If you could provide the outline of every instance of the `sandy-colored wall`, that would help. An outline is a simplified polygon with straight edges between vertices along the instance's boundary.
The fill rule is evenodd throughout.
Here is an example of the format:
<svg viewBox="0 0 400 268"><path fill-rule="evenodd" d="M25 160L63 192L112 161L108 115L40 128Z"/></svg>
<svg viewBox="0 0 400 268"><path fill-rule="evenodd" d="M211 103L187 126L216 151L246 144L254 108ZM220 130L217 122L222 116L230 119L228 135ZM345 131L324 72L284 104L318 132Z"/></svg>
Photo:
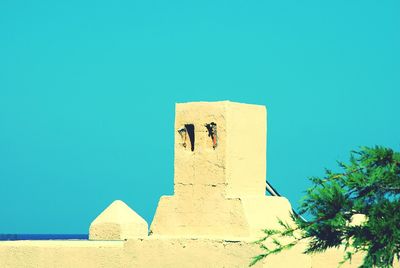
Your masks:
<svg viewBox="0 0 400 268"><path fill-rule="evenodd" d="M125 267L123 261L123 253L124 241L2 241L0 244L0 267L5 268L56 267L108 267L112 268L117 267Z"/></svg>
<svg viewBox="0 0 400 268"><path fill-rule="evenodd" d="M127 255L131 256L136 267L232 267L248 267L252 257L260 252L258 246L246 241L236 241L203 239L148 239L140 242L134 241L127 241L125 247L125 251ZM281 256L275 256L267 260L268 265L262 262L253 267L287 267L310 268L311 260L310 256L301 255L301 246L288 252Z"/></svg>
<svg viewBox="0 0 400 268"><path fill-rule="evenodd" d="M159 238L135 239L124 241L22 241L0 242L0 267L4 268L25 267L108 267L112 268L117 267L123 268L128 267L172 267L176 268L183 267L247 267L252 257L260 252L259 247L247 241L235 241L204 239L185 239ZM310 268L312 257L300 254L303 248L299 247L279 256L274 256L263 262L259 263L253 267L287 267Z"/></svg>
<svg viewBox="0 0 400 268"><path fill-rule="evenodd" d="M260 249L249 241L239 241L204 239L182 239L150 236L146 239L132 239L125 241L6 241L0 242L0 268L60 267L65 268L73 267L96 268L165 267L178 268L183 267L247 267L252 257L260 253ZM293 267L300 268L336 268L343 255L343 250L333 249L321 254L313 255L302 254L305 245L299 245L291 250L269 257L263 262L259 263L253 267L284 268ZM354 256L352 263L346 263L343 268L356 268L362 263L362 255ZM393 267L400 268L399 262Z"/></svg>
<svg viewBox="0 0 400 268"><path fill-rule="evenodd" d="M342 248L338 249L336 248L332 248L334 249L330 249L323 253L319 254L315 254L311 256L312 258L312 268L325 267L338 267L338 263L342 261L343 259L343 250ZM363 255L362 253L358 253L353 255L351 262L346 262L339 268L350 268L359 267L363 262ZM400 264L397 260L393 264L393 268L400 268Z"/></svg>

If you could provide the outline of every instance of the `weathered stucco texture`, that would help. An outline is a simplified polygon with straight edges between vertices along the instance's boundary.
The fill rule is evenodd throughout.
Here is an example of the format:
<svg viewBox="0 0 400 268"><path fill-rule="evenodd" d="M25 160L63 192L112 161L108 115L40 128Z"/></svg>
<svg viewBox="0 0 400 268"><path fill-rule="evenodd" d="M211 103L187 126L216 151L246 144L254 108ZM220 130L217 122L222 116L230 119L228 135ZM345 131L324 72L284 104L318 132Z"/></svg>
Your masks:
<svg viewBox="0 0 400 268"><path fill-rule="evenodd" d="M144 238L148 236L148 226L147 222L121 200L116 200L101 213L91 224L89 230L89 240L122 240L136 238Z"/></svg>
<svg viewBox="0 0 400 268"><path fill-rule="evenodd" d="M283 220L289 220L290 204L285 198L265 196L266 160L266 131L267 114L265 106L236 103L226 101L222 102L201 102L177 104L175 122L175 151L174 196L163 196L160 200L151 228L151 234L193 238L203 237L210 238L221 238L256 237L262 228L275 226L277 216ZM210 132L209 125L214 125L214 137ZM194 138L190 139L190 129Z"/></svg>

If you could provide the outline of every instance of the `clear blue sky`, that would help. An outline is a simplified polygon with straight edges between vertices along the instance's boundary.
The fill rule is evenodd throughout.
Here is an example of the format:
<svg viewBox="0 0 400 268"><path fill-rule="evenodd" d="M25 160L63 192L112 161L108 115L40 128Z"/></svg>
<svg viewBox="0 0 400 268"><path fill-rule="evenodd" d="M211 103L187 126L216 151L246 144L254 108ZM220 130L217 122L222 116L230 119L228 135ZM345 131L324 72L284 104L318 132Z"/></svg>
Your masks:
<svg viewBox="0 0 400 268"><path fill-rule="evenodd" d="M307 177L322 174L324 167L335 167L335 160L346 160L350 151L358 146L380 144L400 150L399 102L400 98L400 4L399 0L273 1L82 1L0 0L0 233L87 233L90 222L113 200L120 198L151 223L159 197L173 192L173 134L174 106L175 102L227 100L267 105L268 109L268 178L295 206L309 184Z"/></svg>

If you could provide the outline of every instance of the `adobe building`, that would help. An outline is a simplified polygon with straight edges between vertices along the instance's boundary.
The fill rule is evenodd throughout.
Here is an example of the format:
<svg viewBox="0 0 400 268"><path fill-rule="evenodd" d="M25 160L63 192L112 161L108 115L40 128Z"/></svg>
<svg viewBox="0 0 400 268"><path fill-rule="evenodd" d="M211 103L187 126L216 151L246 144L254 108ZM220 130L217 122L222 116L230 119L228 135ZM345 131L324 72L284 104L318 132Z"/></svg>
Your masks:
<svg viewBox="0 0 400 268"><path fill-rule="evenodd" d="M90 225L88 240L42 241L0 241L0 267L248 267L251 258L263 252L253 242L261 236L261 229L279 227L277 218L290 222L291 205L285 197L265 196L267 115L266 106L252 105L223 101L221 102L197 102L177 104L175 120L174 191L174 196L162 196L149 231L147 222L122 201L116 200L98 216ZM306 245L300 244L278 255L271 256L258 263L253 267L268 267L325 268L336 267L343 256L343 250L330 250L325 253L311 256L303 254ZM347 263L342 267L358 267L363 259L356 255L351 264Z"/></svg>

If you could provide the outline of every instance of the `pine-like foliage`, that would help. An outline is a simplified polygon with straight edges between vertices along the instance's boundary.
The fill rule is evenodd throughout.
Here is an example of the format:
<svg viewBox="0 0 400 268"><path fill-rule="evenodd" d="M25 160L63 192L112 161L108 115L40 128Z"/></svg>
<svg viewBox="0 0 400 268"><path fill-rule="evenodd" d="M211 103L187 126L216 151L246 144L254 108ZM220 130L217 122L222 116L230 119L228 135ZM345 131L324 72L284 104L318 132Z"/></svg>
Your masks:
<svg viewBox="0 0 400 268"><path fill-rule="evenodd" d="M329 248L342 246L345 250L344 259L341 263L351 260L354 253L363 252L364 256L362 268L371 267L392 267L394 259L400 259L400 153L387 148L377 146L373 148L362 147L357 151L352 151L349 163L338 163L343 172L337 173L327 170L323 178L315 177L311 178L313 185L307 192L305 197L301 200L299 214L308 215L309 222L296 215L291 215L295 225L280 221L281 229L277 230L264 229L265 237L255 242L263 249L264 253L254 257L250 266L270 255L278 253L293 246L303 240L307 242L308 247L305 253L322 252ZM365 215L363 222L359 224L351 224L352 220L359 214ZM290 240L289 244L281 242Z"/></svg>

